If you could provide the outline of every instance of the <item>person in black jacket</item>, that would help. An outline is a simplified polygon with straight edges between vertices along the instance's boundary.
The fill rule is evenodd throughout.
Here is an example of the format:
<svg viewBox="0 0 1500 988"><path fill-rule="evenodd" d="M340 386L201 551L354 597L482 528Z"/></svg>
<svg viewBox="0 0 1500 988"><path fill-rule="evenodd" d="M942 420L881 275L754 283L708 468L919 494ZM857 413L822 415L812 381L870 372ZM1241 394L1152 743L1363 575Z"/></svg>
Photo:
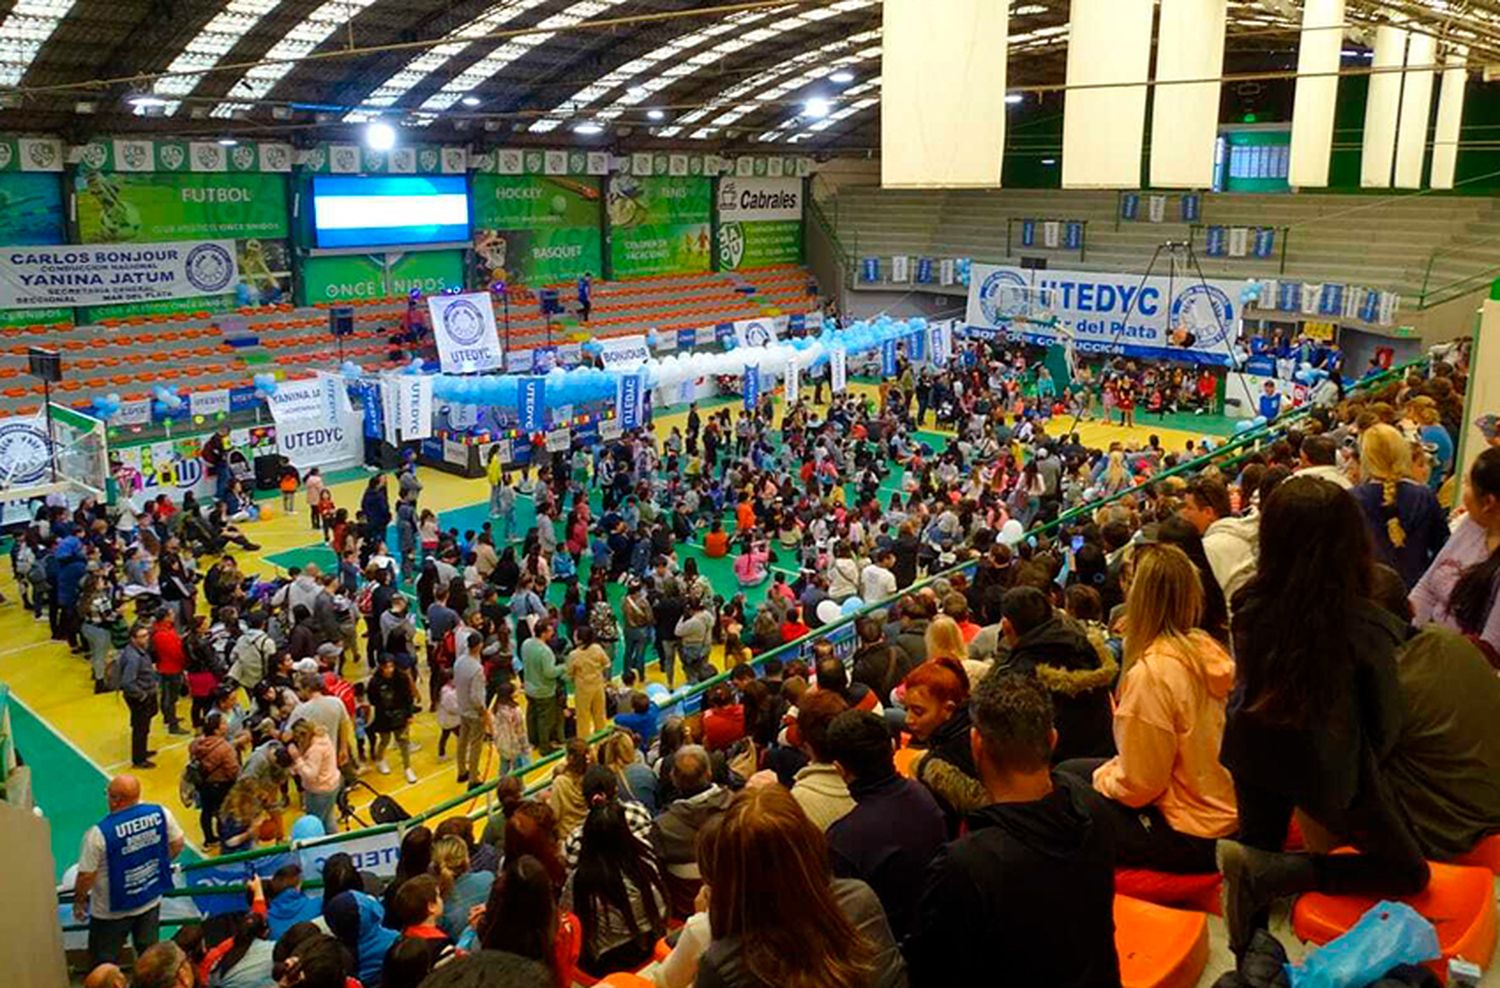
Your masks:
<svg viewBox="0 0 1500 988"><path fill-rule="evenodd" d="M1010 674L985 678L972 696L973 752L990 805L968 815L969 833L940 851L932 863L915 910L914 928L904 945L913 988L995 983L998 974L1006 984L1107 988L1121 984L1114 934L1114 853L1107 828L1097 825L1090 811L1096 798L1086 783L1051 771L1051 749L1056 740L1049 694L1032 675Z"/></svg>
<svg viewBox="0 0 1500 988"><path fill-rule="evenodd" d="M1382 767L1401 734L1403 710L1395 654L1405 638L1405 623L1370 600L1373 581L1372 544L1363 515L1354 498L1331 481L1295 476L1278 487L1261 508L1258 572L1232 601L1236 672L1220 757L1234 777L1240 824L1239 841L1219 841L1216 857L1224 878L1224 915L1233 951L1243 952L1274 899L1310 890L1381 897L1416 894L1426 886L1430 870L1393 797ZM1281 853L1294 809L1355 846L1360 854L1317 855Z"/></svg>
<svg viewBox="0 0 1500 988"><path fill-rule="evenodd" d="M374 537L365 540L361 547L361 565L368 564L369 554L366 547L373 547L373 542L385 540L392 517L385 473L377 473L369 479L366 491L362 495L360 509L365 519L365 531Z"/></svg>
<svg viewBox="0 0 1500 988"><path fill-rule="evenodd" d="M1073 758L1106 758L1114 755L1113 714L1110 693L1118 672L1118 664L1106 648L1097 648L1072 622L1057 615L1046 595L1034 587L1022 586L1007 591L1002 601L1002 633L1010 652L1004 665L996 664L990 676L1014 670L1035 675L1051 693L1058 736L1053 755L1055 764Z"/></svg>

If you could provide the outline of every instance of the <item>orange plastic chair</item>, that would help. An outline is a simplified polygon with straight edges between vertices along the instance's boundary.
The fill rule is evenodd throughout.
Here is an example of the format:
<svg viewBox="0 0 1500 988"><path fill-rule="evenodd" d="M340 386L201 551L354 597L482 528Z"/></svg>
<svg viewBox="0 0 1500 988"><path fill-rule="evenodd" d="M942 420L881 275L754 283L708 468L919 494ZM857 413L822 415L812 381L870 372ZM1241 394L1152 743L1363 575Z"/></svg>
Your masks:
<svg viewBox="0 0 1500 988"><path fill-rule="evenodd" d="M1115 890L1117 894L1162 906L1199 911L1217 915L1221 913L1221 877L1217 872L1198 874L1177 874L1134 868L1118 868L1115 873Z"/></svg>
<svg viewBox="0 0 1500 988"><path fill-rule="evenodd" d="M1442 958L1426 966L1441 978L1445 976L1448 961L1456 957L1487 966L1497 945L1497 916L1493 873L1486 868L1431 863L1431 878L1427 889L1417 895L1400 899L1430 921L1436 929ZM1337 937L1353 926L1379 900L1366 896L1336 896L1309 892L1299 897L1293 910L1293 930L1300 939L1321 945Z"/></svg>
<svg viewBox="0 0 1500 988"><path fill-rule="evenodd" d="M596 986L610 986L610 988L655 988L655 982L634 973L619 972L611 974L596 982Z"/></svg>
<svg viewBox="0 0 1500 988"><path fill-rule="evenodd" d="M1172 909L1117 894L1114 901L1115 940L1120 963L1121 980L1124 988L1193 988L1207 965L1209 950L1207 917L1205 913Z"/></svg>
<svg viewBox="0 0 1500 988"><path fill-rule="evenodd" d="M1500 832L1483 838L1470 852L1455 859L1453 864L1485 868L1500 876Z"/></svg>
<svg viewBox="0 0 1500 988"><path fill-rule="evenodd" d="M902 747L895 752L895 766L898 773L907 778L915 778L917 764L926 752L924 749L915 749L907 747Z"/></svg>

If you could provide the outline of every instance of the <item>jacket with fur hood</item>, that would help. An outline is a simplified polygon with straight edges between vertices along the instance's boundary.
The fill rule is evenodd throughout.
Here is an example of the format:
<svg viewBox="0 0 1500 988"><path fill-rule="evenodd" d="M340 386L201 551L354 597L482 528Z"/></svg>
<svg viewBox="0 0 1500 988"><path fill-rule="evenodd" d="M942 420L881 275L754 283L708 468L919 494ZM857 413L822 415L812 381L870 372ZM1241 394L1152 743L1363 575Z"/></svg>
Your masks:
<svg viewBox="0 0 1500 988"><path fill-rule="evenodd" d="M1118 664L1107 646L1096 646L1075 622L1053 617L1020 637L1011 648L1006 665L996 666L991 675L1014 671L1032 672L1052 695L1058 742L1053 758L1054 765L1074 757L1108 757L1116 752L1112 732L1113 712L1110 694L1118 672Z"/></svg>

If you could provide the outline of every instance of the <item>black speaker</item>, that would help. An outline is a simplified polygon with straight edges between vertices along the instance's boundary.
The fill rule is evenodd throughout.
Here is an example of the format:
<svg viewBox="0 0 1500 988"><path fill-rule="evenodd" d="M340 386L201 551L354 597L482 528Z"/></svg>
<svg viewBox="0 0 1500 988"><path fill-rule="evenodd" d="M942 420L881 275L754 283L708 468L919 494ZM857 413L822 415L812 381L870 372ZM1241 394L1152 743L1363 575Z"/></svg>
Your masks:
<svg viewBox="0 0 1500 988"><path fill-rule="evenodd" d="M289 462L285 457L279 454L263 454L255 457L253 463L256 490L261 491L273 490L279 487L282 469Z"/></svg>
<svg viewBox="0 0 1500 988"><path fill-rule="evenodd" d="M550 314L554 315L564 313L563 305L557 289L551 289L543 288L538 293L541 313L545 316Z"/></svg>
<svg viewBox="0 0 1500 988"><path fill-rule="evenodd" d="M1022 256L1020 260L1020 267L1023 269L1046 270L1048 266L1048 261L1046 257L1034 257Z"/></svg>
<svg viewBox="0 0 1500 988"><path fill-rule="evenodd" d="M49 383L59 383L62 379L60 356L57 352L38 347L30 347L27 352L28 358L28 374Z"/></svg>
<svg viewBox="0 0 1500 988"><path fill-rule="evenodd" d="M352 307L344 306L336 306L328 310L330 332L335 337L343 337L351 335L354 331L355 321L354 311Z"/></svg>

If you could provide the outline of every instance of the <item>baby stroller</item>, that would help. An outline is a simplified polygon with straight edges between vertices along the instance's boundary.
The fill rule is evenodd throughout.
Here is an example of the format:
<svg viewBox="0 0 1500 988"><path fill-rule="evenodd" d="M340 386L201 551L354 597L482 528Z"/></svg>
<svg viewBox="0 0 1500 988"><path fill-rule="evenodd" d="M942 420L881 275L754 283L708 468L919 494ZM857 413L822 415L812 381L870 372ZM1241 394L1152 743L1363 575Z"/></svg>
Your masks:
<svg viewBox="0 0 1500 988"><path fill-rule="evenodd" d="M338 795L336 804L341 826L347 827L351 822L359 827L368 827L374 824L386 824L397 823L410 819L411 815L391 796L380 793L366 782L356 777L345 782ZM350 796L357 790L365 790L373 797L368 809L370 820L364 819L353 807Z"/></svg>
<svg viewBox="0 0 1500 988"><path fill-rule="evenodd" d="M225 461L234 479L241 481L247 491L254 489L255 474L252 463L241 449L230 447L225 456Z"/></svg>

